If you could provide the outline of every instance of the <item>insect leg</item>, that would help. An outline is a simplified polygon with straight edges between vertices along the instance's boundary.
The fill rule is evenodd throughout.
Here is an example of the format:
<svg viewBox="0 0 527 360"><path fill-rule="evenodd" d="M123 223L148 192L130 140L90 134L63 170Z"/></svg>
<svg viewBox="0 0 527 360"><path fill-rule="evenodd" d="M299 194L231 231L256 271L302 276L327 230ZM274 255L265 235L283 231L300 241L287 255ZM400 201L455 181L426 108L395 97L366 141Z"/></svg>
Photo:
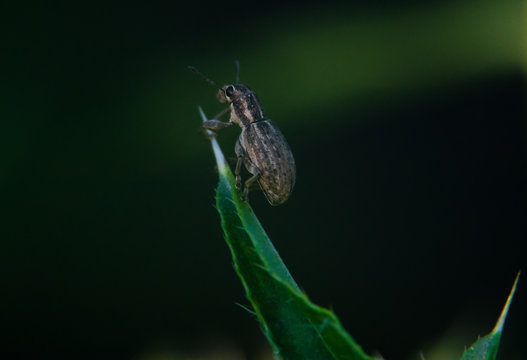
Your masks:
<svg viewBox="0 0 527 360"><path fill-rule="evenodd" d="M230 111L230 106L227 107L215 116L214 115L213 119L218 119Z"/></svg>
<svg viewBox="0 0 527 360"><path fill-rule="evenodd" d="M237 156L237 162L235 170L236 184L236 188L240 191L242 187L241 176L241 166L244 160L245 156L244 150L243 149L239 141L237 141L236 144L235 148L235 152Z"/></svg>
<svg viewBox="0 0 527 360"><path fill-rule="evenodd" d="M227 113L230 109L230 107L227 107L222 111L215 116L212 120L208 120L203 123L202 125L202 129L205 130L209 130L214 132L215 133L219 132L222 129L228 127L232 125L232 122L224 122L217 120L221 117Z"/></svg>
<svg viewBox="0 0 527 360"><path fill-rule="evenodd" d="M241 166L243 162L244 158L244 156L239 156L237 159L236 170L235 168L236 187L239 191L240 190L242 186L241 177L240 172L241 174Z"/></svg>
<svg viewBox="0 0 527 360"><path fill-rule="evenodd" d="M228 127L232 125L232 123L228 122L224 122L217 120L208 120L202 123L202 129L209 130L210 130L216 133L222 129Z"/></svg>
<svg viewBox="0 0 527 360"><path fill-rule="evenodd" d="M243 190L242 200L247 201L248 199L249 187L256 181L257 181L260 175L260 171L259 170L255 165L251 165L251 169L248 169L251 174L253 174L253 176L248 179L245 183L244 192Z"/></svg>
<svg viewBox="0 0 527 360"><path fill-rule="evenodd" d="M238 159L235 171L236 179L236 189L241 190L242 186L240 173L242 163L244 163L246 168L250 174L254 175L248 179L245 184L241 198L244 202L248 199L248 195L250 187L260 176L260 171L257 166L254 165L246 155L246 153L242 145L242 143L239 138L236 144L235 149Z"/></svg>

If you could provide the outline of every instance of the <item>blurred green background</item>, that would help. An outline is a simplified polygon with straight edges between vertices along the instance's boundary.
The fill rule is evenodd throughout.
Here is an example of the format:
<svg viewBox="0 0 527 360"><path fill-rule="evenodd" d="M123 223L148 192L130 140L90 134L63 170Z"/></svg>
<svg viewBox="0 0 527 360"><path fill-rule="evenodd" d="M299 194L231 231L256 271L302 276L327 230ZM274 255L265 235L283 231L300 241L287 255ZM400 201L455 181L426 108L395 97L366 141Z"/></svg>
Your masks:
<svg viewBox="0 0 527 360"><path fill-rule="evenodd" d="M210 117L224 108L215 100L215 90L185 68L191 63L221 85L235 80L235 58L241 62L241 79L256 91L270 116L286 136L297 159L298 183L290 200L281 207L269 207L261 193L253 193L250 202L293 275L315 303L334 309L348 331L370 353L378 351L387 359L418 359L421 350L427 359L459 358L465 346L492 329L518 270L526 265L527 135L526 131L527 7L524 1L418 1L271 2L147 2L2 4L2 63L0 126L0 181L3 213L0 230L2 351L8 354L88 356L114 354L128 359L270 359L270 351L253 317L234 304L246 304L213 205L217 177L209 144L199 132L198 104ZM521 279L502 340L500 359L526 359L526 279ZM233 156L238 129L226 129L219 139L226 156Z"/></svg>

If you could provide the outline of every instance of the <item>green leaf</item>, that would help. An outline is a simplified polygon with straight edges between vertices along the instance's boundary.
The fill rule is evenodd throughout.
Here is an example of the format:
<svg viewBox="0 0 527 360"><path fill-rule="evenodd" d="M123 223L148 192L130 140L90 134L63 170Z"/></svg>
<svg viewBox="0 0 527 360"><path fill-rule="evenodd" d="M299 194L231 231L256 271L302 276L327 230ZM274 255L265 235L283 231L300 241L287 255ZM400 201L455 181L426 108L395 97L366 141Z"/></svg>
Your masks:
<svg viewBox="0 0 527 360"><path fill-rule="evenodd" d="M231 251L235 269L245 289L246 295L252 306L263 331L274 349L277 356L282 359L330 359L373 360L374 358L366 355L360 347L343 328L335 314L312 303L297 285L275 249L248 203L240 200L238 193L235 189L235 180L213 135L209 132L219 171L219 183L216 194L216 205L219 212L226 241ZM203 121L207 120L201 108L199 108Z"/></svg>
<svg viewBox="0 0 527 360"><path fill-rule="evenodd" d="M492 360L496 359L497 354L503 328L508 311L519 279L520 273L518 273L506 303L498 320L492 332L484 337L477 340L470 348L466 350L460 360Z"/></svg>

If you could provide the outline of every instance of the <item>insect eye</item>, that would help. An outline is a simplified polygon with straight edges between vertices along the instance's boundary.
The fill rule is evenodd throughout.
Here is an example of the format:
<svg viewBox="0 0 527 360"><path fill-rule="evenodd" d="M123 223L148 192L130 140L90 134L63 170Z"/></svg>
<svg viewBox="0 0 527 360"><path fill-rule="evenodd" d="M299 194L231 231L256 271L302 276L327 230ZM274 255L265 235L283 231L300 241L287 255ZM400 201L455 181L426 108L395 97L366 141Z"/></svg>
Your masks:
<svg viewBox="0 0 527 360"><path fill-rule="evenodd" d="M232 86L228 86L225 91L225 94L229 97L231 97L234 93L234 88Z"/></svg>

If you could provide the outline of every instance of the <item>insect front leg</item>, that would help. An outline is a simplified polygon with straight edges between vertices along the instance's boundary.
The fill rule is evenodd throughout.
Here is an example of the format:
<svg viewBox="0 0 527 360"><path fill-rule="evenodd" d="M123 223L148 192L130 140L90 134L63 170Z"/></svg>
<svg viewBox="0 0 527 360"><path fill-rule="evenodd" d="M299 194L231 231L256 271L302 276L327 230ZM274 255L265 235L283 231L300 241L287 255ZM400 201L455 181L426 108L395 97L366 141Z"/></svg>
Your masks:
<svg viewBox="0 0 527 360"><path fill-rule="evenodd" d="M204 122L203 121L202 128L204 130L209 130L215 133L217 133L222 129L228 127L232 125L232 122L223 122L219 120L218 119L227 113L230 109L230 107L228 107L222 111L215 116L212 120L208 120Z"/></svg>
<svg viewBox="0 0 527 360"><path fill-rule="evenodd" d="M215 116L214 115L213 119L218 119L225 115L226 114L230 111L230 106L226 108L219 113Z"/></svg>
<svg viewBox="0 0 527 360"><path fill-rule="evenodd" d="M218 120L212 119L214 120L208 120L202 123L202 129L209 130L210 130L216 133L220 131L222 129L233 125L229 122L223 122Z"/></svg>

